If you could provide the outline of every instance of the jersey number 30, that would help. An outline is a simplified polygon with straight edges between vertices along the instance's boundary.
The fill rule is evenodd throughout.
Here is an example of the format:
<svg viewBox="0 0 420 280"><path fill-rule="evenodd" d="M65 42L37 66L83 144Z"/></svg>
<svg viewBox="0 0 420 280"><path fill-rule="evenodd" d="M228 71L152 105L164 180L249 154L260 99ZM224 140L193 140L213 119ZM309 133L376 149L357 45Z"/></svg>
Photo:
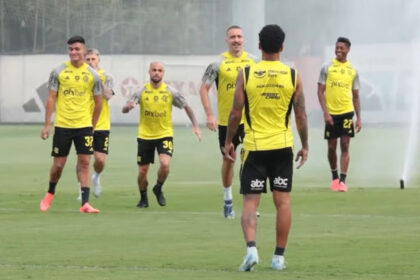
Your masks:
<svg viewBox="0 0 420 280"><path fill-rule="evenodd" d="M169 150L167 151L172 152L173 146L173 145L172 141L166 140L164 141L163 142L163 148Z"/></svg>

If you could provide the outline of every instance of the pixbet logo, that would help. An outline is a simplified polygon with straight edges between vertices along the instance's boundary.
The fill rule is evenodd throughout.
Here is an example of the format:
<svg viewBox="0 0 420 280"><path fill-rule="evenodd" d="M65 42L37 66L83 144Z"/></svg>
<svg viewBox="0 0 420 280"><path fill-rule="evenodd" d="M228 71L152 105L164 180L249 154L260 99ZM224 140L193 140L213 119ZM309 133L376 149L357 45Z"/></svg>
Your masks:
<svg viewBox="0 0 420 280"><path fill-rule="evenodd" d="M235 84L233 83L228 83L226 86L226 90L235 89Z"/></svg>

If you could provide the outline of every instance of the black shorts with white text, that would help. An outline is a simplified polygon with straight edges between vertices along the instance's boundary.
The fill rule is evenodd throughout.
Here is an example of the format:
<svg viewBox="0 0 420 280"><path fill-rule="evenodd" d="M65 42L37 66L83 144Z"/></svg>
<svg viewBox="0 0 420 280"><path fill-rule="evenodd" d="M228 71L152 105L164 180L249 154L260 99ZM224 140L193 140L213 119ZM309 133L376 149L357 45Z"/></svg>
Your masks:
<svg viewBox="0 0 420 280"><path fill-rule="evenodd" d="M267 192L266 185L267 178L270 183L270 190L273 191L290 192L292 188L293 166L293 151L291 147L281 149L262 151L247 151L242 148L241 155L242 162L240 176L241 194L254 194L265 193Z"/></svg>

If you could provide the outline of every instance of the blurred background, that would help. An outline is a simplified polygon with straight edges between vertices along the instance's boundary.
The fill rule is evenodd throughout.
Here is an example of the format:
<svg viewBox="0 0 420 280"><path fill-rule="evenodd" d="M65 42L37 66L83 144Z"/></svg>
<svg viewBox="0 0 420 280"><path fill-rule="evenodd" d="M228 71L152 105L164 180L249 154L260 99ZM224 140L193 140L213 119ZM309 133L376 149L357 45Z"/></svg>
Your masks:
<svg viewBox="0 0 420 280"><path fill-rule="evenodd" d="M338 36L348 37L353 42L348 58L358 71L361 82L360 90L363 130L352 142L350 170L355 183L382 186L397 186L400 177L419 179L418 138L420 127L418 87L420 61L419 48L420 1L412 0L280 0L173 0L0 0L0 124L38 124L43 122L47 92L46 83L51 70L68 59L66 41L72 35L84 35L88 46L101 50L101 67L114 76L116 96L110 101L113 124L135 124L138 120L137 114L121 115L121 108L133 91L148 81L147 68L151 61L159 60L166 64L166 82L178 88L193 107L202 125L206 120L198 93L202 75L207 65L216 60L219 54L226 50L224 39L226 28L234 24L243 27L245 39L245 50L259 57L258 32L265 24L278 23L286 32L285 48L280 59L297 69L303 81L311 133L312 166L329 176L326 155L326 143L322 138L323 120L316 94L318 76L321 65L334 58L334 44ZM183 125L189 122L182 111L174 109L174 123Z"/></svg>

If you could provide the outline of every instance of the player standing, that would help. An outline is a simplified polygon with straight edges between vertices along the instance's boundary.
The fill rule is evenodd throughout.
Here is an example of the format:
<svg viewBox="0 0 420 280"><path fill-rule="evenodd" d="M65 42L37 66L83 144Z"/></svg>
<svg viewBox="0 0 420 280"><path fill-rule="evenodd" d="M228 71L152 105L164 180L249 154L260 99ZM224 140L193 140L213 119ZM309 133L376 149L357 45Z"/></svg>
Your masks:
<svg viewBox="0 0 420 280"><path fill-rule="evenodd" d="M228 50L221 55L220 60L209 65L204 73L200 90L201 101L206 114L207 121L206 122L207 128L213 131L218 130L219 145L222 156L225 142L229 112L232 106L233 99L237 74L243 67L253 65L255 60L243 49L244 41L242 29L238 26L232 25L226 31L225 41L228 46ZM234 218L232 189L231 189L234 172L234 163L223 157L221 172L222 182L224 193L223 197L224 201L223 212L225 218ZM214 115L210 103L208 95L211 87L215 81L217 89L217 121ZM233 139L235 149L241 143L244 136L244 131L243 122L241 122Z"/></svg>
<svg viewBox="0 0 420 280"><path fill-rule="evenodd" d="M276 210L276 245L272 259L271 266L274 270L281 270L285 268L284 253L286 246L291 223L290 193L292 188L293 168L293 135L291 127L291 110L294 109L296 125L301 140L302 148L297 153L296 161L300 159L298 168L304 164L307 159L308 147L308 132L304 98L301 81L295 70L279 61L285 37L283 30L277 25L267 25L259 32L259 43L262 54L262 61L252 66L246 68L238 75L232 109L230 113L224 151L227 160L234 161L236 155L233 140L235 132L240 123L245 107L245 136L241 156L242 161L240 178L241 192L243 196L243 206L241 223L247 247L247 253L238 270L243 271L250 271L259 260L256 244L257 219L256 214L259 205L261 194L266 192L266 182L268 177Z"/></svg>
<svg viewBox="0 0 420 280"><path fill-rule="evenodd" d="M100 211L94 208L88 203L89 199L89 164L90 158L93 153L92 143L93 141L93 130L96 126L102 105L102 87L100 78L96 71L85 63L85 57L86 51L84 38L80 36L73 36L67 42L70 61L62 64L51 72L48 84L49 92L46 105L45 122L44 127L41 131L41 138L45 140L49 137L51 117L55 106L56 110L55 114L52 156L54 157L52 166L50 170L50 176L48 192L44 197L40 204L40 210L44 212L48 211L55 193L56 186L60 178L66 162L73 141L77 152L78 181L81 183L81 193L82 195L80 212L87 213L97 213ZM92 98L94 101L94 107L92 115Z"/></svg>
<svg viewBox="0 0 420 280"><path fill-rule="evenodd" d="M335 50L336 58L321 68L318 84L318 98L323 112L325 123L325 132L324 137L328 143L328 159L332 174L331 191L347 192L348 188L345 184L350 156L349 152L350 138L354 136L353 116L356 112L356 132L361 131L361 119L359 95L359 78L356 70L347 59L351 44L350 40L343 37L339 37L336 43ZM340 138L340 147L341 151L340 162L340 177L338 176L337 161L337 138Z"/></svg>

